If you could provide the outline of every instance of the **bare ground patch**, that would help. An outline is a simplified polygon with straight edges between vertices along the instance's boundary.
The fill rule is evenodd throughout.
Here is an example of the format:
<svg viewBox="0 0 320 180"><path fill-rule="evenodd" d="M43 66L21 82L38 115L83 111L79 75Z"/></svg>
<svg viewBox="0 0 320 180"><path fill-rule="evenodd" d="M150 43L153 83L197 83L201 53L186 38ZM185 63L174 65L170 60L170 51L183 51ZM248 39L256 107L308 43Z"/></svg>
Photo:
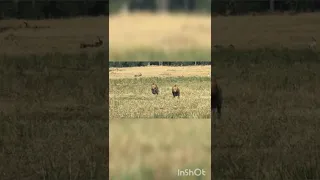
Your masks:
<svg viewBox="0 0 320 180"><path fill-rule="evenodd" d="M208 66L183 66L179 67L165 66L157 66L137 67L115 68L110 68L109 71L109 78L112 79L135 78L135 76L141 73L141 77L194 77L192 76L206 77L210 76L211 72L211 66L207 65Z"/></svg>

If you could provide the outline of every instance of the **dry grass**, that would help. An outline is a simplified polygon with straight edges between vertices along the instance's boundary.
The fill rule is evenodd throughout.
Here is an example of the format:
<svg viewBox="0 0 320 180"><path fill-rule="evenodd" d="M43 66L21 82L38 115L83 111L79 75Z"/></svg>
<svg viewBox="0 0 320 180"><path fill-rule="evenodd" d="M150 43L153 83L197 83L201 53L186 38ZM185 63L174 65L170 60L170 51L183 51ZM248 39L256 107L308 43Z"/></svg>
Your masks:
<svg viewBox="0 0 320 180"><path fill-rule="evenodd" d="M213 147L213 171L214 179L319 179L320 175L319 157L320 133L319 129L320 105L320 70L320 57L316 52L292 50L275 51L267 50L253 50L246 52L233 52L218 57L212 71L219 77L219 81L224 93L223 120L214 132Z"/></svg>
<svg viewBox="0 0 320 180"><path fill-rule="evenodd" d="M112 74L109 83L109 98L110 104L109 108L110 120L110 160L109 164L110 172L110 178L114 180L128 179L137 180L161 180L166 179L170 180L183 179L200 179L204 180L211 179L211 168L210 151L211 147L210 134L211 129L210 122L210 77L205 76L210 72L210 66L196 67L162 67L152 66L150 67L116 68L118 74ZM177 170L186 168L192 169L197 168L205 169L207 175L204 177L177 177ZM181 90L181 99L172 99L171 88L174 84L178 84ZM160 94L157 96L151 94L151 83L156 82L160 89ZM165 78L158 77L164 72L177 73ZM143 73L142 77L137 78L133 78L134 74L139 73ZM190 72L194 76L188 77L175 77L178 75L188 75ZM198 69L200 72L190 71L193 69ZM206 75L202 72L206 70Z"/></svg>
<svg viewBox="0 0 320 180"><path fill-rule="evenodd" d="M143 68L148 72L149 67L142 68L123 68L125 73L132 74L132 78L128 78L125 76L118 76L118 79L110 79L109 84L110 110L110 117L113 118L187 118L210 118L210 93L211 95L210 77L206 76L195 77L196 73L194 71L193 76L187 77L173 77L175 76L164 77L158 76L159 71L155 71L148 76L150 77L145 77L133 78L135 72L139 69L141 73L144 73ZM181 91L181 95L180 99L174 98L172 96L171 89L174 84L177 84ZM151 92L151 84L155 82L158 86L160 91L160 95L153 95ZM181 76L189 73L187 67L183 67L185 72L180 72ZM180 70L182 67L167 67L172 70ZM202 75L201 70L197 75ZM121 72L122 67L117 69ZM196 67L189 67L191 69Z"/></svg>
<svg viewBox="0 0 320 180"><path fill-rule="evenodd" d="M198 179L207 180L211 179L210 161L211 137L210 119L182 119L178 120L170 119L110 119L110 135L109 139L110 147L109 161L110 175L112 180L132 179L133 180L156 180L197 179L194 177L177 177L177 170L187 168L204 168L208 174L204 177L197 178Z"/></svg>
<svg viewBox="0 0 320 180"><path fill-rule="evenodd" d="M213 159L213 178L218 180L231 179L263 179L267 180L278 179L320 179L319 152L319 139L320 95L318 90L320 86L319 72L320 64L319 52L306 50L313 35L318 41L320 37L319 30L319 13L310 14L274 16L218 17L213 20L213 43L227 45L233 43L236 47L236 51L219 51L214 53L214 61L213 72L219 77L219 81L224 93L223 118L213 135L212 153ZM282 45L290 49L270 49L270 47L277 48ZM241 51L237 49L246 49Z"/></svg>
<svg viewBox="0 0 320 180"><path fill-rule="evenodd" d="M210 16L178 14L162 14L140 13L134 13L136 14L122 15L121 14L110 17L109 23L110 51L111 54L117 54L126 49L158 49L166 51L170 51L180 49L210 49L211 45L211 20Z"/></svg>
<svg viewBox="0 0 320 180"><path fill-rule="evenodd" d="M56 52L65 53L73 53L77 54L80 52L93 52L100 50L106 49L108 36L106 34L108 28L107 21L108 21L107 17L98 17L92 18L87 17L85 18L59 19L60 20L33 20L27 21L31 26L35 25L40 26L51 26L47 29L34 29L20 28L0 33L0 54L4 53L13 55L32 54L37 54L37 55ZM97 39L98 35L106 43L102 46L95 49L90 49L80 50L80 43L94 43ZM25 20L1 20L0 28L3 27L15 27L24 26L23 21Z"/></svg>
<svg viewBox="0 0 320 180"><path fill-rule="evenodd" d="M203 77L208 77L208 75L211 75L211 66L206 65L208 66L183 66L179 67L167 66L158 66L140 67L118 68L110 68L109 73L109 78L112 79L133 78L135 74L141 73L143 78L144 77L196 77L194 76Z"/></svg>
<svg viewBox="0 0 320 180"><path fill-rule="evenodd" d="M139 14L131 14L128 16L118 15L110 17L109 22L109 38L106 33L108 30L107 17L93 17L52 20L40 20L26 21L32 26L51 26L47 29L35 29L17 28L18 27L24 27L23 20L2 20L0 27L13 27L18 29L13 29L0 33L0 54L21 55L32 54L41 55L54 52L78 54L80 52L95 52L107 49L108 37L110 46L109 59L116 60L163 60L173 59L176 60L210 60L210 39L211 35L210 28L210 16L186 15L181 14L173 15L145 14L137 13ZM103 46L98 48L80 49L80 43L94 43L97 39L99 35L104 42ZM171 53L171 50L181 50L176 52Z"/></svg>
<svg viewBox="0 0 320 180"><path fill-rule="evenodd" d="M107 29L104 23L100 24L105 18L87 18L88 23L83 26L81 18L66 20L30 21L29 25L50 26L50 29L35 29L19 28L23 21L18 20L5 20L1 21L0 27L9 26L17 28L0 33L0 99L1 103L0 122L0 163L0 175L2 180L17 179L23 180L36 179L76 179L80 180L97 179L107 179L107 137L108 133L106 95L107 84L103 83L107 76L106 54L102 48L87 52L102 51L88 55L79 51L79 45L81 41L95 41L97 35L104 36Z"/></svg>
<svg viewBox="0 0 320 180"><path fill-rule="evenodd" d="M108 107L105 100L107 84L102 83L107 75L107 69L103 67L101 63L105 58L98 55L96 59L67 56L57 56L46 56L48 57L29 56L17 58L5 56L0 58L0 109L0 175L2 180L18 179L22 180L39 179L69 179L73 177L78 180L99 179L107 179L107 140L108 132L107 115Z"/></svg>
<svg viewBox="0 0 320 180"><path fill-rule="evenodd" d="M320 13L312 13L308 14L302 14L293 16L287 15L278 15L256 16L223 17L213 17L212 34L213 44L221 44L225 45L234 44L237 49L253 49L258 47L262 48L269 47L279 47L283 46L291 48L307 48L312 39L311 38L313 35L319 42L320 38L320 24L318 23L320 20Z"/></svg>

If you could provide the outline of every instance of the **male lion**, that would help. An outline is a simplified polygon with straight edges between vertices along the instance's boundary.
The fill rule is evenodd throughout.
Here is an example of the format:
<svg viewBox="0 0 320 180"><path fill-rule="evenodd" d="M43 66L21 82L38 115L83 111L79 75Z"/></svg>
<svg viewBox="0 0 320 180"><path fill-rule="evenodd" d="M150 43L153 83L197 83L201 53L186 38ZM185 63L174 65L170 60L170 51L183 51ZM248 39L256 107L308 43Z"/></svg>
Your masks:
<svg viewBox="0 0 320 180"><path fill-rule="evenodd" d="M159 94L159 90L156 84L154 82L151 86L152 95L153 94L157 94L158 95Z"/></svg>
<svg viewBox="0 0 320 180"><path fill-rule="evenodd" d="M172 88L173 99L174 98L177 96L179 99L180 97L180 90L177 85L174 85Z"/></svg>

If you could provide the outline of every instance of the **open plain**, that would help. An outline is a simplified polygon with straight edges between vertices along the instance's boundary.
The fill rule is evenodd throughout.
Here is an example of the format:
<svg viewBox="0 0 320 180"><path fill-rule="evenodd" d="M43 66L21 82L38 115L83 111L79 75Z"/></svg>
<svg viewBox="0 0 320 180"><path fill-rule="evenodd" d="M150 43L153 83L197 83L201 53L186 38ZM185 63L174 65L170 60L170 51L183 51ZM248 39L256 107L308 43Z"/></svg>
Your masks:
<svg viewBox="0 0 320 180"><path fill-rule="evenodd" d="M96 53L102 50L106 50L108 46L108 36L106 33L108 30L108 17L102 17L89 17L65 19L29 20L1 20L0 29L0 54L6 54L15 56L22 55L44 55L48 53L65 53L69 54L90 53ZM105 43L99 48L80 49L80 43L93 43L97 41L97 36L99 36ZM26 28L25 22L30 26Z"/></svg>
<svg viewBox="0 0 320 180"><path fill-rule="evenodd" d="M210 119L165 119L142 118L138 119L110 119L110 152L109 156L110 160L109 166L110 170L110 180L117 180L127 179L138 180L160 180L164 179L171 180L192 180L196 179L203 180L211 180L211 175L210 152L211 146L210 138L211 133L210 126ZM187 168L193 169L198 168L206 170L206 175L198 177L194 176L177 176L178 169L182 170Z"/></svg>
<svg viewBox="0 0 320 180"><path fill-rule="evenodd" d="M234 44L236 48L232 51L222 51L218 50L213 53L213 73L217 76L224 93L224 100L222 121L213 132L212 157L213 178L218 180L233 179L319 179L320 143L319 121L320 117L320 95L318 90L320 86L320 60L319 47L312 50L307 48L312 36L319 40L319 26L314 24L320 20L318 12L313 14L288 15L247 16L237 17L216 17L213 21L213 44L220 44L225 45Z"/></svg>
<svg viewBox="0 0 320 180"><path fill-rule="evenodd" d="M109 73L109 78L113 80L116 79L130 78L134 78L134 75L141 73L142 77L210 77L211 75L211 66L206 65L204 66L162 66L132 67L124 68L126 67L120 68L110 68Z"/></svg>
<svg viewBox="0 0 320 180"><path fill-rule="evenodd" d="M107 84L102 82L106 82L107 75L107 50L105 45L92 49L80 49L80 42L95 42L99 35L103 41L107 38L106 32L107 26L105 22L106 18L99 17L97 18L84 18L89 21L84 26L82 18L51 20L27 21L30 27L25 27L24 20L1 20L0 29L0 111L0 176L2 180L17 179L25 180L34 179L76 179L80 180L97 179L108 179L107 170L108 165L107 158L108 117L107 94Z"/></svg>
<svg viewBox="0 0 320 180"><path fill-rule="evenodd" d="M110 118L172 118L176 119L181 118L210 118L210 101L211 95L210 77L207 76L210 74L210 66L186 66L180 67L158 66L152 66L150 67L117 68L119 73L117 74L110 74L114 71L109 72L110 76L109 84ZM177 84L180 89L180 99L172 97L171 87ZM153 95L151 92L151 84L155 82L158 86L160 91L159 95ZM140 77L136 78L133 77L138 71L144 74ZM160 75L167 72L166 76L162 76ZM200 71L191 71L198 69ZM130 73L131 77L127 78ZM143 77L145 73L147 76Z"/></svg>
<svg viewBox="0 0 320 180"><path fill-rule="evenodd" d="M210 134L211 130L210 125L210 93L211 89L209 76L211 71L211 66L149 66L145 67L115 68L110 68L109 73L110 129L110 177L115 180L128 178L140 180L181 179L194 179L195 176L178 177L177 173L178 169L191 169L200 168L206 170L206 176L196 177L200 179L206 180L211 178L210 159ZM178 85L181 91L181 99L173 98L171 92L171 88L174 84ZM159 95L153 95L151 92L151 85L154 81L160 89ZM141 77L133 77L138 73L142 73Z"/></svg>
<svg viewBox="0 0 320 180"><path fill-rule="evenodd" d="M152 79L139 78L141 87L132 85L133 79L114 79L109 82L117 85L110 97L115 97L113 105L110 111L110 125L115 131L107 132L108 109L106 96L108 83L102 83L107 81L107 42L110 46L109 58L113 60L143 60L152 61L164 59L174 60L210 61L210 38L199 39L200 44L183 48L181 44L185 44L186 35L177 38L180 48L173 51L165 50L159 46L148 48L139 48L139 44L129 38L127 42L121 45L121 33L110 35L110 40L105 33L108 32L107 17L98 17L94 18L77 18L53 20L26 21L29 27L21 20L1 20L0 31L0 47L2 75L1 107L3 107L0 145L3 150L0 154L1 162L6 162L7 166L0 166L0 173L3 180L10 179L107 179L107 136L109 132L113 145L110 149L110 153L123 150L123 146L113 146L117 141L121 142L128 136L141 133L140 137L146 137L146 144L135 143L131 146L134 150L128 155L124 154L120 162L112 161L110 175L115 179L133 178L150 180L150 169L144 172L145 166L150 165L152 172L157 172L158 167L163 172L168 172L171 179L178 178L174 172L176 167L197 167L209 169L209 153L208 146L209 122L210 113L209 109L210 101L210 78L201 71L199 77L190 77L186 73L184 78L174 77L160 80L161 92L158 105L154 109L158 110L156 118L145 109L141 113L146 121L138 121L140 112L123 102L130 102L148 107L146 101L157 102L148 96L144 97L139 91L145 88L150 89L150 83ZM168 135L168 131L164 131L160 128L157 137L150 140L150 134L142 134L146 131L137 131L129 124L135 121L144 129L151 126L143 122L152 122L161 119L165 124L154 124L154 127L162 127L167 130L171 127L182 127L181 133L177 129L168 139L175 135L181 139L181 146L175 146L176 139L163 143L160 137ZM164 157L165 152L180 162L172 166L170 161L164 162L156 168L156 161L140 163L136 161L131 163L130 157L137 155L140 149L151 146L151 155L157 159ZM207 128L199 138L204 138L201 143L196 139L184 144L195 130L185 122L199 120L204 122L202 126ZM182 88L181 101L173 101L169 90L165 95L167 88L178 82ZM101 47L81 49L80 44L85 43L96 43L98 35L104 43ZM199 145L200 156L198 160L193 159L185 161L185 157L195 153L189 146ZM126 89L123 96L116 96L119 92L119 88L129 83L133 87L133 91ZM118 21L116 25L110 17L110 31L127 21ZM131 28L133 35L143 40L143 36L139 36L139 30L136 26ZM193 103L202 109L198 113L195 108L190 112L180 109L193 107ZM174 116L180 118L182 123L165 123L166 119L172 121ZM171 103L175 103L172 110L163 107L168 106L165 98L169 98ZM173 31L165 32L175 36L180 29L176 26ZM132 133L122 133L124 127L133 128ZM160 16L154 15L147 21L146 26ZM128 167L117 169L122 162L129 163ZM158 145L169 149L158 153ZM187 24L190 18L177 18ZM110 158L119 158L119 154L115 153ZM152 179L163 179L158 174ZM187 82L198 82L193 86ZM178 46L175 41L170 47ZM166 114L167 111L171 111L171 117ZM176 74L173 70L165 72ZM131 119L126 123L122 123L126 119ZM187 154L181 154L185 148ZM206 67L204 71L207 72L210 68ZM137 93L137 98L131 95ZM207 30L203 35L208 36ZM126 168L130 173L125 174ZM164 42L155 42L159 45ZM203 178L209 179L210 175ZM133 19L140 15L134 15ZM139 140L133 139L133 143Z"/></svg>
<svg viewBox="0 0 320 180"><path fill-rule="evenodd" d="M114 180L123 179L152 180L200 179L204 180L211 179L210 158L210 86L211 66L148 66L150 67L109 68L110 140L110 178ZM118 14L110 17L109 26L110 47L109 52L110 61L204 61L210 61L211 45L211 19L209 15L163 14L141 13L128 14L130 15ZM187 168L193 169L198 168L206 170L206 176L197 177L193 176L177 177L177 170ZM171 87L176 84L180 87L181 93L180 99L172 98ZM151 90L151 83L156 83L160 91L159 95L152 95Z"/></svg>
<svg viewBox="0 0 320 180"><path fill-rule="evenodd" d="M250 50L260 48L280 48L303 49L308 48L308 44L311 42L313 37L319 41L320 39L320 34L319 30L320 26L319 22L320 13L308 13L295 15L291 15L283 13L279 13L279 14L255 16L238 16L222 17L220 16L212 18L212 44L214 45L218 44L226 46L230 44L234 45L236 49L245 49Z"/></svg>
<svg viewBox="0 0 320 180"><path fill-rule="evenodd" d="M154 60L171 61L192 61L196 60L201 61L210 61L211 43L211 19L210 15L184 14L165 14L143 13L131 13L129 14L117 14L110 17L109 22L109 41L110 45L109 58L113 61L150 61Z"/></svg>

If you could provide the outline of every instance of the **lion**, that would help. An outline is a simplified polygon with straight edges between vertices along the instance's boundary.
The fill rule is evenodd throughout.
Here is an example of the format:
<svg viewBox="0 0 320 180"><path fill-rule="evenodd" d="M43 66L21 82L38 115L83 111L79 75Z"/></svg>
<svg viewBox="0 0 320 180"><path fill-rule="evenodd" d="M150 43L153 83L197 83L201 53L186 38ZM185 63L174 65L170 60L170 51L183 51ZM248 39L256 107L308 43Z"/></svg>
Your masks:
<svg viewBox="0 0 320 180"><path fill-rule="evenodd" d="M159 90L157 85L154 83L151 85L151 90L153 95L154 94L158 95L159 94Z"/></svg>
<svg viewBox="0 0 320 180"><path fill-rule="evenodd" d="M180 97L180 90L178 86L176 85L175 84L172 88L173 99L174 98L177 96L179 99Z"/></svg>

